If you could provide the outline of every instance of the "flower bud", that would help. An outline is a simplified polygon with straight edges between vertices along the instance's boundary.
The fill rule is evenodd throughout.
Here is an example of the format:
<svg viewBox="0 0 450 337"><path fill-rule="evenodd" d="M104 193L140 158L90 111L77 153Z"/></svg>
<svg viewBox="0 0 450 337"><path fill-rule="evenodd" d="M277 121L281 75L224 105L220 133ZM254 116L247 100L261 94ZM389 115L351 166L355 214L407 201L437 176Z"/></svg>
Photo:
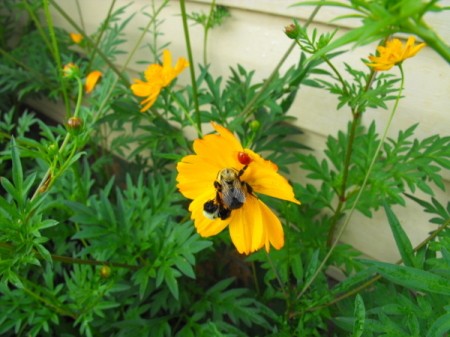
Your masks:
<svg viewBox="0 0 450 337"><path fill-rule="evenodd" d="M70 62L63 67L63 77L70 79L72 79L78 77L79 77L79 70L78 66L71 62Z"/></svg>
<svg viewBox="0 0 450 337"><path fill-rule="evenodd" d="M299 28L296 24L291 24L287 26L286 25L284 31L287 36L291 39L297 39L299 36L300 29Z"/></svg>
<svg viewBox="0 0 450 337"><path fill-rule="evenodd" d="M83 39L83 35L81 34L72 32L72 33L69 34L70 37L73 42L77 44L80 44Z"/></svg>
<svg viewBox="0 0 450 337"><path fill-rule="evenodd" d="M78 130L82 127L83 123L82 119L78 117L70 117L67 123L67 127L71 130Z"/></svg>
<svg viewBox="0 0 450 337"><path fill-rule="evenodd" d="M100 274L101 278L105 278L103 279L109 278L109 277L111 274L111 268L108 266L105 265L100 268Z"/></svg>
<svg viewBox="0 0 450 337"><path fill-rule="evenodd" d="M259 121L258 120L254 120L249 123L250 130L254 131L252 132L257 132L259 130L261 125Z"/></svg>

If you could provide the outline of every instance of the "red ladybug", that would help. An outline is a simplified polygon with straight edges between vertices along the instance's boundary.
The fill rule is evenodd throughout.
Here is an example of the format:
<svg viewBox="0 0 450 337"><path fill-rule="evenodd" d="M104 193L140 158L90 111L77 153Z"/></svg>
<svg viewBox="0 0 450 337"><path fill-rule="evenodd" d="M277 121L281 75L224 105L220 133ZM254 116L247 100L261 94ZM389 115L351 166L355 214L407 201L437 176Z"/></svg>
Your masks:
<svg viewBox="0 0 450 337"><path fill-rule="evenodd" d="M245 165L249 165L252 160L250 156L246 153L241 151L239 152L238 153L238 160L241 164Z"/></svg>

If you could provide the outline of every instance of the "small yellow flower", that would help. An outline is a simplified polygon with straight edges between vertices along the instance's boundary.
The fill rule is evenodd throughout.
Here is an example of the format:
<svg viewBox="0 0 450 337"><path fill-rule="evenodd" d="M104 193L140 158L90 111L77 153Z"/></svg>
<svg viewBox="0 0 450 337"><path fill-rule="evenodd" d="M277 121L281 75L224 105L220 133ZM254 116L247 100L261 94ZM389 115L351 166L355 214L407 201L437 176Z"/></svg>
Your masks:
<svg viewBox="0 0 450 337"><path fill-rule="evenodd" d="M86 78L84 87L86 93L89 93L94 89L102 75L102 72L98 71L99 70L94 70L89 73Z"/></svg>
<svg viewBox="0 0 450 337"><path fill-rule="evenodd" d="M135 79L131 87L133 94L139 97L146 97L141 103L142 107L141 112L148 110L154 103L158 97L162 89L163 88L168 86L189 64L185 58L180 57L174 67L172 67L172 56L169 50L163 50L163 65L156 64L152 64L148 66L144 73L145 79L146 81Z"/></svg>
<svg viewBox="0 0 450 337"><path fill-rule="evenodd" d="M177 186L182 194L187 198L193 200L189 207L197 232L204 237L216 235L228 226L232 241L240 253L248 254L264 247L268 252L271 245L278 250L284 246L284 233L279 218L257 197L258 193L300 204L294 195L292 188L286 179L277 173L278 167L273 163L264 159L250 149L243 149L238 139L227 129L215 123L211 123L218 134L210 134L194 141L193 147L196 154L184 157L178 164Z"/></svg>
<svg viewBox="0 0 450 337"><path fill-rule="evenodd" d="M79 76L79 69L77 65L71 62L63 66L63 77L71 79L76 77Z"/></svg>
<svg viewBox="0 0 450 337"><path fill-rule="evenodd" d="M71 39L74 43L79 44L83 39L83 35L78 33L73 33L73 32L69 34Z"/></svg>
<svg viewBox="0 0 450 337"><path fill-rule="evenodd" d="M414 56L427 44L421 43L415 46L415 37L411 36L410 35L404 47L400 40L396 38L388 41L385 46L381 46L377 47L377 49L379 56L369 56L369 60L373 63L367 63L367 65L371 67L377 71L382 71L391 69L395 65L399 64L406 59Z"/></svg>

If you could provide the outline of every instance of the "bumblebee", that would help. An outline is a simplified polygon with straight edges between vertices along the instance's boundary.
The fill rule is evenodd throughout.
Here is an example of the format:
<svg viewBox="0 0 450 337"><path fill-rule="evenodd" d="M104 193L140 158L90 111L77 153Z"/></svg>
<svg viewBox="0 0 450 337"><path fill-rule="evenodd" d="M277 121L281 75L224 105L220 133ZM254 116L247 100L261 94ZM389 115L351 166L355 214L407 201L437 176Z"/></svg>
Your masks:
<svg viewBox="0 0 450 337"><path fill-rule="evenodd" d="M231 215L231 211L242 207L246 200L246 193L251 194L253 189L246 183L241 181L240 178L247 167L247 164L243 169L239 171L233 168L227 168L220 170L214 183L214 186L216 190L216 195L215 199L210 200L205 203L203 208L203 212L206 217L210 219L215 219L219 218L223 220L227 219Z"/></svg>

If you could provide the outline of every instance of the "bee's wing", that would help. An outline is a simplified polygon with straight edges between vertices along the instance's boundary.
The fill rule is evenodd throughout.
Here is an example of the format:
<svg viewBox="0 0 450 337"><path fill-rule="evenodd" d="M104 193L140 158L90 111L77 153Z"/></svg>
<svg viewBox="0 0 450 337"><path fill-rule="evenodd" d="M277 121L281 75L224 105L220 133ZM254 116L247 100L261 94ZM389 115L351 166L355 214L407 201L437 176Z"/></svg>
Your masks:
<svg viewBox="0 0 450 337"><path fill-rule="evenodd" d="M241 181L237 180L231 185L233 186L226 186L224 189L222 186L222 200L225 206L230 209L237 209L241 207L245 201L245 194L242 188Z"/></svg>

